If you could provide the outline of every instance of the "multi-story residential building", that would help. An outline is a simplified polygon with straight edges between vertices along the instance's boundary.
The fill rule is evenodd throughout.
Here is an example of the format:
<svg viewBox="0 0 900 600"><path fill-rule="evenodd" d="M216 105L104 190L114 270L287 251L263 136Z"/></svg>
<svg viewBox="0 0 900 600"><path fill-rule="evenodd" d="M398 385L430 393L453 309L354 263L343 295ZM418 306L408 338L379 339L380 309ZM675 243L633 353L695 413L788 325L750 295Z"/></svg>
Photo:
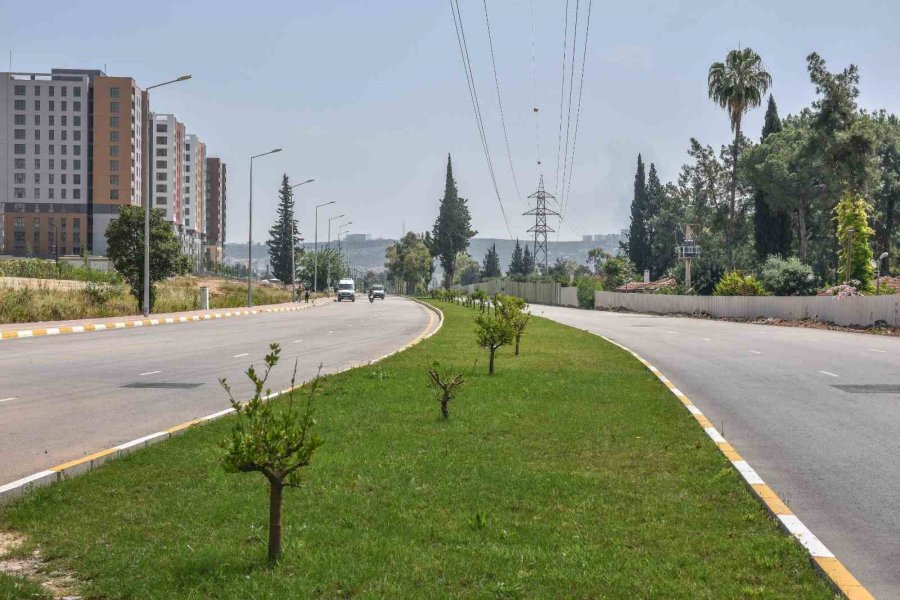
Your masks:
<svg viewBox="0 0 900 600"><path fill-rule="evenodd" d="M207 260L211 263L221 263L223 255L223 247L225 239L227 184L227 164L218 157L207 157L206 164L206 188L205 213L206 225L205 229L206 239L205 251Z"/></svg>
<svg viewBox="0 0 900 600"><path fill-rule="evenodd" d="M183 191L182 214L184 229L183 243L185 253L193 257L198 264L201 257L205 234L204 223L205 219L204 204L206 189L205 177L206 171L206 147L195 134L186 134L183 146Z"/></svg>
<svg viewBox="0 0 900 600"><path fill-rule="evenodd" d="M80 253L88 244L90 188L89 171L89 99L92 75L88 72L62 75L54 73L0 73L0 254L23 256L51 256L55 254Z"/></svg>
<svg viewBox="0 0 900 600"><path fill-rule="evenodd" d="M166 220L172 224L175 231L180 237L184 234L183 213L183 190L184 162L182 158L182 149L185 143L185 127L173 114L157 114L153 113L151 117L151 166L153 193L153 207L164 210Z"/></svg>
<svg viewBox="0 0 900 600"><path fill-rule="evenodd" d="M110 221L116 218L121 207L127 205L142 205L145 182L143 178L145 167L145 142L148 138L149 116L146 94L136 84L132 78L100 76L93 79L93 96L92 176L93 188L91 229L92 241L92 253L105 254L107 245L105 235L106 228Z"/></svg>

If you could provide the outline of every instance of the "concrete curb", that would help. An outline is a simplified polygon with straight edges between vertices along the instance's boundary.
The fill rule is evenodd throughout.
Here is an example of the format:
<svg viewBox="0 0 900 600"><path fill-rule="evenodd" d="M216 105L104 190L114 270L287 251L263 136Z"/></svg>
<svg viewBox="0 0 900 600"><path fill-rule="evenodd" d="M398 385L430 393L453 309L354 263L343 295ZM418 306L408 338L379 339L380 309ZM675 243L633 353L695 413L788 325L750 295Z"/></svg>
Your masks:
<svg viewBox="0 0 900 600"><path fill-rule="evenodd" d="M780 526L797 540L808 552L815 568L825 576L836 590L850 600L874 600L874 596L864 587L834 555L792 512L776 493L756 472L726 440L686 395L682 392L654 366L634 351L600 334L585 330L589 334L595 335L629 353L654 374L686 408L739 474L757 498L771 515L776 518Z"/></svg>
<svg viewBox="0 0 900 600"><path fill-rule="evenodd" d="M33 488L49 485L91 471L107 461L123 456L161 441L169 439L184 432L193 426L211 422L234 413L234 408L227 408L212 414L175 425L167 429L144 436L64 463L0 486L0 505L7 504L11 501L22 496ZM442 327L444 320L443 314L438 308L411 298L409 299L429 309L429 322L424 331L411 342L400 348L373 360L364 362L327 373L326 375L336 375L363 366L374 364L405 350L436 334ZM274 399L304 385L302 384L276 392L264 397L264 401ZM439 323L432 330L436 314ZM247 314L255 314L260 311L247 312Z"/></svg>
<svg viewBox="0 0 900 600"><path fill-rule="evenodd" d="M227 309L199 314L183 315L176 314L166 317L111 321L100 323L42 328L35 328L0 332L0 341L34 337L114 330L140 328L161 325L205 321L232 317L271 313L290 312L309 309L332 302L329 298L327 301L316 301L310 304L304 304L293 307L268 308L264 306L252 309Z"/></svg>

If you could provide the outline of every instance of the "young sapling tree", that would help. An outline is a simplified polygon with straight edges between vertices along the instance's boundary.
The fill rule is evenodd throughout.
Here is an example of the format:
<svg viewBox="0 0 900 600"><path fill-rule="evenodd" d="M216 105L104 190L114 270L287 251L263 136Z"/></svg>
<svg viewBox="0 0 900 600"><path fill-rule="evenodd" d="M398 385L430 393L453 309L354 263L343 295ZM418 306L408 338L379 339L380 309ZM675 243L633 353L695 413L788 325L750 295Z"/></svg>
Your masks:
<svg viewBox="0 0 900 600"><path fill-rule="evenodd" d="M428 373L431 386L437 391L437 398L440 403L442 417L445 419L449 417L449 402L457 395L459 390L465 382L464 373L455 371L452 367L443 368L438 362L434 362L428 369Z"/></svg>
<svg viewBox="0 0 900 600"><path fill-rule="evenodd" d="M475 319L477 327L476 331L477 341L479 346L489 351L489 373L491 376L494 372L495 355L498 349L505 345L509 344L514 338L514 331L508 320L496 315L484 314L479 314Z"/></svg>

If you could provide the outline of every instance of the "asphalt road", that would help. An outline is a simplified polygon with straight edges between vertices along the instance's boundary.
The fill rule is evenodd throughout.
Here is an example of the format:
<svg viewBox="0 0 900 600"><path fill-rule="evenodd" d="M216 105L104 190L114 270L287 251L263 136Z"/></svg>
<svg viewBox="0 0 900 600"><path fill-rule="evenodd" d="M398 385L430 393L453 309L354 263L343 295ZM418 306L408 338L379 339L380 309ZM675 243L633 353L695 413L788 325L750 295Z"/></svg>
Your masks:
<svg viewBox="0 0 900 600"><path fill-rule="evenodd" d="M634 350L657 367L692 400L799 517L877 598L900 598L900 338L822 330L746 324L697 319L533 306L532 313L603 335ZM884 388L840 389L844 386L889 386Z"/></svg>
<svg viewBox="0 0 900 600"><path fill-rule="evenodd" d="M298 381L314 378L321 362L326 373L376 359L413 341L432 324L431 311L411 301L395 297L370 304L363 295L354 303L333 303L303 311L235 317L228 319L123 330L0 341L0 485L53 466L229 407L227 396L217 381L226 376L237 397L249 397L251 387L242 372L252 363L261 366L270 343L277 342L282 346L282 361L270 377L271 389L278 390L288 387L296 357L298 361ZM151 386L163 384L186 384L179 388ZM124 387L136 384L152 387Z"/></svg>

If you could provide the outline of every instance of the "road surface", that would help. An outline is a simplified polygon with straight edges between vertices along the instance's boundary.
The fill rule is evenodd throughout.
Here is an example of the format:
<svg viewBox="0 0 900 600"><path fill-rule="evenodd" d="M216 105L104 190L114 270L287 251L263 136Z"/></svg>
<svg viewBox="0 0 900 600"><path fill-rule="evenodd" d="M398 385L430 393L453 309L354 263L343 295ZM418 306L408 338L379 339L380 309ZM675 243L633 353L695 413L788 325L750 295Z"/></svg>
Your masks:
<svg viewBox="0 0 900 600"><path fill-rule="evenodd" d="M243 316L220 320L91 333L0 341L0 485L71 460L229 407L227 396L217 380L226 376L238 397L249 397L251 387L242 372L252 363L260 367L272 341L282 346L282 360L270 380L273 391L288 387L295 358L299 358L298 381L313 378L321 362L325 373L375 359L407 344L438 322L426 307L395 296L370 304L363 295L354 303L334 303L304 311Z"/></svg>
<svg viewBox="0 0 900 600"><path fill-rule="evenodd" d="M532 313L603 335L634 350L657 367L692 400L799 517L877 598L900 598L900 338L812 329L769 326L698 319L583 310L533 305Z"/></svg>

